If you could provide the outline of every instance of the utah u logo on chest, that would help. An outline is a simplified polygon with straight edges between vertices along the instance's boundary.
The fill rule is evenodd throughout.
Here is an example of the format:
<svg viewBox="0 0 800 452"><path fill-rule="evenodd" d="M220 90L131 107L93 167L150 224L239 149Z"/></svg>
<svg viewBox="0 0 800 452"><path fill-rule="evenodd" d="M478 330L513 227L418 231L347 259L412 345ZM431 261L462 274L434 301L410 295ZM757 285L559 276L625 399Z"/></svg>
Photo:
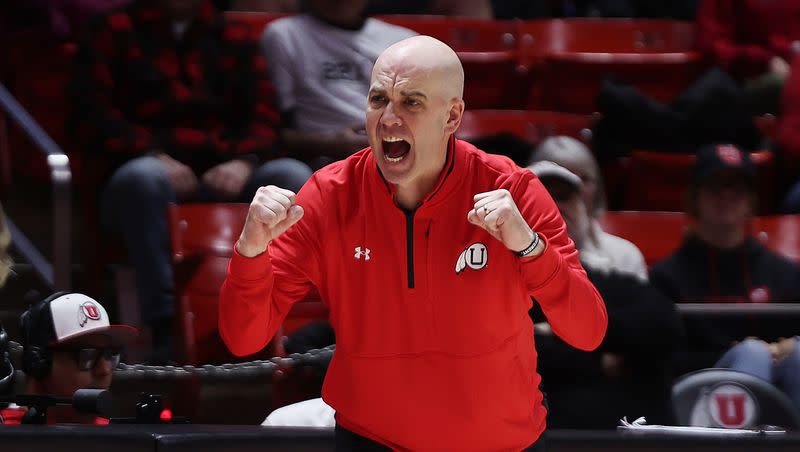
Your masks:
<svg viewBox="0 0 800 452"><path fill-rule="evenodd" d="M479 270L485 267L488 262L488 251L485 245L481 243L474 243L465 249L458 257L455 270L458 275L468 267L474 270Z"/></svg>

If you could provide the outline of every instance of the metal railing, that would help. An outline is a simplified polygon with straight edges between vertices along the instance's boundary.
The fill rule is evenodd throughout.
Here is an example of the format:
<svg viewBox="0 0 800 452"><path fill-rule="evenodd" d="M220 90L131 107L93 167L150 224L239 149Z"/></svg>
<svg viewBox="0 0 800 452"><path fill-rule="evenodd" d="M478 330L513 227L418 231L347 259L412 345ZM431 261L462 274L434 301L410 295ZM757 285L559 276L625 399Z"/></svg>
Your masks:
<svg viewBox="0 0 800 452"><path fill-rule="evenodd" d="M676 303L675 305L678 312L684 316L712 316L716 317L727 316L754 315L774 316L783 315L791 315L800 317L800 303L709 303Z"/></svg>
<svg viewBox="0 0 800 452"><path fill-rule="evenodd" d="M12 234L13 243L25 260L29 262L43 281L56 290L67 290L71 289L72 219L72 175L68 156L61 149L18 102L2 83L0 83L0 106L45 156L49 170L52 184L53 206L53 255L51 264L12 222L11 218L6 218Z"/></svg>

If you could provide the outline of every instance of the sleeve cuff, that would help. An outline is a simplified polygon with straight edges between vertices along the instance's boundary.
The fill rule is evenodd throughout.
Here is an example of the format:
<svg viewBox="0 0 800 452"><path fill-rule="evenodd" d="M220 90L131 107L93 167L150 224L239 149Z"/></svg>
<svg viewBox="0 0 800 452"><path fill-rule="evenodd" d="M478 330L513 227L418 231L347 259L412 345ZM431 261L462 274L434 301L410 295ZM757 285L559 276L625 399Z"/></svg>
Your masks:
<svg viewBox="0 0 800 452"><path fill-rule="evenodd" d="M234 244L231 260L229 266L229 275L235 275L236 278L242 280L259 280L268 277L271 273L271 263L268 251L251 258L245 257L238 253Z"/></svg>
<svg viewBox="0 0 800 452"><path fill-rule="evenodd" d="M534 291L544 286L554 278L562 264L563 258L559 252L550 246L546 237L540 236L545 243L545 249L538 257L531 259L521 259L520 264L524 278L530 291Z"/></svg>

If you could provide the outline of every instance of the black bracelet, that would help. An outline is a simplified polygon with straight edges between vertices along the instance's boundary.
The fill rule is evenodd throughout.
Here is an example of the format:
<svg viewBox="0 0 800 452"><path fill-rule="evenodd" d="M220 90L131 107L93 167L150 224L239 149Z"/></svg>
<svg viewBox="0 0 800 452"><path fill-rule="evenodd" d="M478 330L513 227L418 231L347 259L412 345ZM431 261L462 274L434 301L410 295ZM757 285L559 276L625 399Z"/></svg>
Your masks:
<svg viewBox="0 0 800 452"><path fill-rule="evenodd" d="M534 232L534 236L533 240L530 245L529 245L524 249L523 250L516 253L518 257L524 257L528 255L539 245L540 239L539 235L538 234Z"/></svg>

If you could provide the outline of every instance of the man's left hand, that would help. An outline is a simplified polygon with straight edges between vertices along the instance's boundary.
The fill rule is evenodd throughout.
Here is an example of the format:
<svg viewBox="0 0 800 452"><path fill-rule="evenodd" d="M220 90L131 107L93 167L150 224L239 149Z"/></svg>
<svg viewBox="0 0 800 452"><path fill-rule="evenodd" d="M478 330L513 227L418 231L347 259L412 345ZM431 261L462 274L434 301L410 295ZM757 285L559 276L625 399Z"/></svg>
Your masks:
<svg viewBox="0 0 800 452"><path fill-rule="evenodd" d="M202 181L214 192L226 198L233 199L239 195L252 174L254 169L251 163L244 160L232 160L213 167L203 174Z"/></svg>
<svg viewBox="0 0 800 452"><path fill-rule="evenodd" d="M474 208L468 212L468 221L486 230L495 238L500 241L511 251L520 252L530 245L534 238L534 233L518 209L509 191L505 189L499 189L474 195ZM532 252L531 256L538 255L537 251Z"/></svg>

